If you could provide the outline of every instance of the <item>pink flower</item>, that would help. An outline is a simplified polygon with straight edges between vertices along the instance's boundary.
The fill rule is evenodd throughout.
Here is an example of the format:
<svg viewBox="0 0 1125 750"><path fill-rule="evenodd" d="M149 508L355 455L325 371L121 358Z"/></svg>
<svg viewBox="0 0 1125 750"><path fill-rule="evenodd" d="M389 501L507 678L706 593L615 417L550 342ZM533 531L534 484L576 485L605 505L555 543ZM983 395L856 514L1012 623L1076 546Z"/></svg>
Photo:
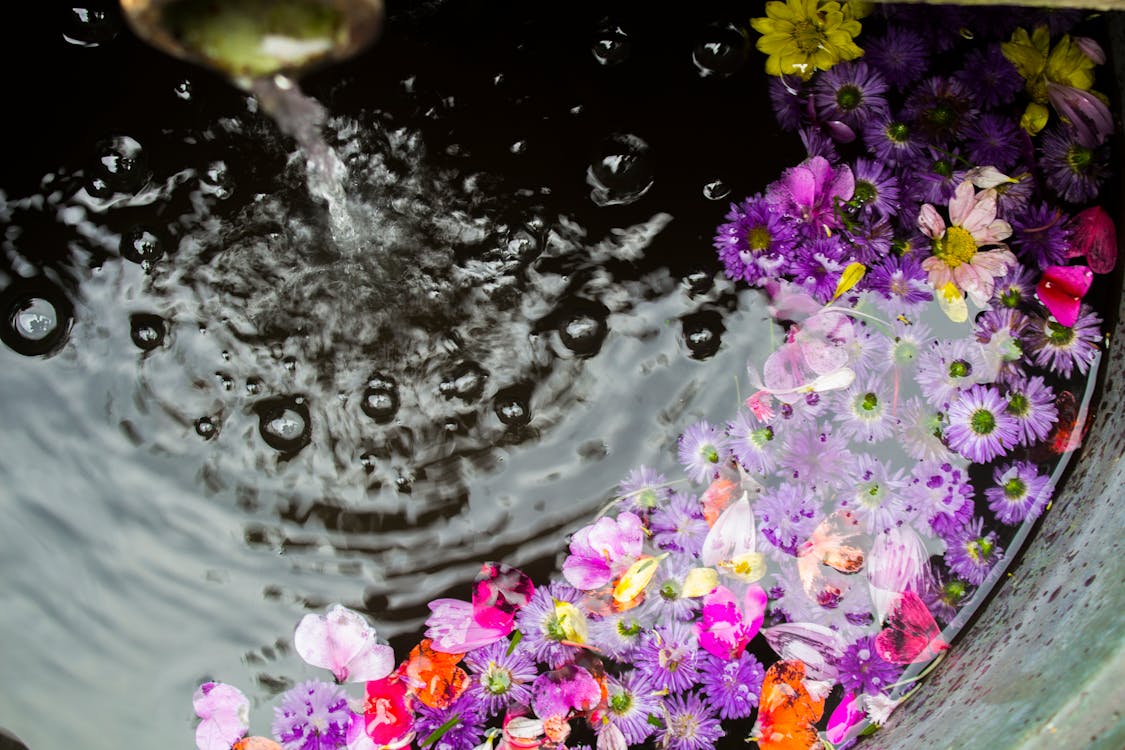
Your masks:
<svg viewBox="0 0 1125 750"><path fill-rule="evenodd" d="M600 685L590 672L584 668L572 664L538 675L532 686L532 707L536 715L545 722L557 717L567 719L572 711L583 712L593 710L600 702L602 697Z"/></svg>
<svg viewBox="0 0 1125 750"><path fill-rule="evenodd" d="M361 682L380 679L390 674L396 664L392 647L377 643L375 631L360 614L335 603L324 616L307 614L297 626L294 638L295 651L310 665L331 670L339 682Z"/></svg>
<svg viewBox="0 0 1125 750"><path fill-rule="evenodd" d="M641 553L645 536L643 523L638 516L630 512L623 512L615 518L604 517L576 532L570 542L570 555L563 564L563 574L571 585L580 590L594 590L606 585L634 562Z"/></svg>
<svg viewBox="0 0 1125 750"><path fill-rule="evenodd" d="M402 740L409 741L408 733L413 729L414 716L408 696L408 688L406 682L394 675L380 680L369 681L366 686L366 698L364 706L364 721L352 723L356 726L362 726L362 732L378 747L400 744Z"/></svg>
<svg viewBox="0 0 1125 750"><path fill-rule="evenodd" d="M1072 257L1085 256L1091 270L1099 274L1111 273L1116 263L1117 257L1117 242L1114 222L1101 206L1095 205L1080 212L1070 221Z"/></svg>
<svg viewBox="0 0 1125 750"><path fill-rule="evenodd" d="M740 604L729 589L720 585L704 597L701 622L695 623L700 645L710 653L721 659L738 659L752 638L758 633L762 624L768 599L766 592L756 584L751 584Z"/></svg>
<svg viewBox="0 0 1125 750"><path fill-rule="evenodd" d="M977 193L970 181L963 181L957 188L949 204L950 222L948 226L932 204L923 204L918 219L919 229L934 241L934 255L922 262L922 266L934 288L940 292L951 286L960 292L966 292L976 305L983 307L992 295L996 279L1018 264L1016 258L1002 241L1012 234L1011 226L1005 221L996 218L997 208L997 191L991 188ZM983 251L978 248L995 244L999 249Z"/></svg>
<svg viewBox="0 0 1125 750"><path fill-rule="evenodd" d="M847 693L832 714L829 719L825 735L828 740L836 745L842 742L851 728L859 724L866 716L861 698L851 693Z"/></svg>
<svg viewBox="0 0 1125 750"><path fill-rule="evenodd" d="M248 728L249 701L239 689L225 683L205 682L197 689L193 697L193 706L197 716L202 720L196 729L196 742L198 750L227 750L240 738L245 735Z"/></svg>
<svg viewBox="0 0 1125 750"><path fill-rule="evenodd" d="M852 199L855 185L854 176L846 164L835 168L822 156L814 156L797 166L786 170L781 179L770 188L768 197L786 213L804 225L806 235L810 237L824 237L840 225L836 217L836 198L845 201Z"/></svg>
<svg viewBox="0 0 1125 750"><path fill-rule="evenodd" d="M507 636L514 629L515 613L529 602L534 592L534 586L528 576L518 569L503 563L485 562L477 576L474 584L471 604L460 600L444 598L431 601L428 605L432 613L426 622L426 637L431 639L436 649L445 653L464 653L487 645Z"/></svg>

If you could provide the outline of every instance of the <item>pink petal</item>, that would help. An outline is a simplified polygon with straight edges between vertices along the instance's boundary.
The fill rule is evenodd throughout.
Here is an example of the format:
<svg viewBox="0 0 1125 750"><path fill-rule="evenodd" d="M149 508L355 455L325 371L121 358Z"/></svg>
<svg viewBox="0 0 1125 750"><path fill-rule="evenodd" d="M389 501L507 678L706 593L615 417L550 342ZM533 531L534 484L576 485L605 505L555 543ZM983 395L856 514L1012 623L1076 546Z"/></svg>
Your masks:
<svg viewBox="0 0 1125 750"><path fill-rule="evenodd" d="M830 187L828 191L828 195L838 197L844 200L849 200L853 197L855 183L853 174L850 168L846 165L842 165L837 169Z"/></svg>
<svg viewBox="0 0 1125 750"><path fill-rule="evenodd" d="M571 555L564 561L563 574L567 581L574 587L580 590L587 591L599 588L609 583L612 578L612 571L609 562L599 558Z"/></svg>
<svg viewBox="0 0 1125 750"><path fill-rule="evenodd" d="M787 171L783 179L783 183L794 203L804 206L811 205L815 199L817 188L817 181L813 173L809 168L802 166L796 166Z"/></svg>
<svg viewBox="0 0 1125 750"><path fill-rule="evenodd" d="M976 204L976 195L974 186L966 179L958 185L949 203L950 224L967 228L965 221Z"/></svg>
<svg viewBox="0 0 1125 750"><path fill-rule="evenodd" d="M193 708L202 721L196 728L196 742L198 750L228 750L239 739L245 735L249 725L248 721L249 701L238 688L222 683L209 682L200 686L193 695Z"/></svg>
<svg viewBox="0 0 1125 750"><path fill-rule="evenodd" d="M927 272L929 281L935 290L939 290L947 284L953 281L952 269L943 261L935 256L931 256L922 262L922 268Z"/></svg>
<svg viewBox="0 0 1125 750"><path fill-rule="evenodd" d="M768 596L765 590L758 584L751 584L744 595L742 603L742 614L744 623L746 627L746 637L751 640L759 631L763 622L768 604Z"/></svg>
<svg viewBox="0 0 1125 750"><path fill-rule="evenodd" d="M375 631L360 614L335 603L324 616L310 614L305 616L298 625L294 637L294 646L299 655L310 665L331 670L338 681L363 681L385 677L394 667L393 653L389 653L389 648L378 644L375 639ZM361 674L357 676L352 672L358 667Z"/></svg>
<svg viewBox="0 0 1125 750"><path fill-rule="evenodd" d="M932 205L928 204L922 204L918 218L918 225L921 231L927 236L934 240L939 239L943 236L946 228L945 222Z"/></svg>
<svg viewBox="0 0 1125 750"><path fill-rule="evenodd" d="M977 240L978 245L987 242L995 240L989 235L988 228L996 221L997 199L997 192L993 189L987 189L976 195L972 208L959 224ZM969 184L970 191L974 188Z"/></svg>
<svg viewBox="0 0 1125 750"><path fill-rule="evenodd" d="M987 226L982 233L982 237L981 244L995 244L1010 237L1012 233L1012 226L1006 221L998 219Z"/></svg>
<svg viewBox="0 0 1125 750"><path fill-rule="evenodd" d="M1011 268L1016 266L1018 262L1013 254L1006 250L994 250L978 252L970 262L976 269L994 277L1002 276Z"/></svg>
<svg viewBox="0 0 1125 750"><path fill-rule="evenodd" d="M492 628L483 626L476 621L474 608L471 603L453 599L444 598L431 601L428 605L432 613L426 622L428 627L424 634L431 639L434 648L445 653L463 653L487 645L507 636L513 628L514 621L503 627ZM381 676L385 677L394 667L392 651L391 656L391 668Z"/></svg>
<svg viewBox="0 0 1125 750"><path fill-rule="evenodd" d="M865 716L862 699L849 692L838 705L829 718L826 734L827 741L837 744L841 743L850 729L864 720Z"/></svg>

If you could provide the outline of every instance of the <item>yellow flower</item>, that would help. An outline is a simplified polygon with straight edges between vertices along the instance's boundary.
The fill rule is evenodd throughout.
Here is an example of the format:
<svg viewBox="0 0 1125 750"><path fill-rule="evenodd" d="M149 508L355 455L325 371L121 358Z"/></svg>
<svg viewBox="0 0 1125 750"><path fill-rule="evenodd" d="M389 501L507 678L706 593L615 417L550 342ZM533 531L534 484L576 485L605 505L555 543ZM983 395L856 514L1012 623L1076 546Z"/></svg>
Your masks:
<svg viewBox="0 0 1125 750"><path fill-rule="evenodd" d="M827 70L840 61L858 58L864 52L854 42L854 38L861 30L861 23L854 18L854 10L834 0L773 0L766 4L766 17L751 19L752 27L763 35L757 42L757 48L767 55L766 72L772 75L797 75L806 80L817 70Z"/></svg>
<svg viewBox="0 0 1125 750"><path fill-rule="evenodd" d="M1068 35L1064 35L1051 50L1048 26L1040 25L1030 34L1023 28L1016 29L1009 41L1001 44L1001 51L1026 81L1026 91L1032 100L1021 119L1021 126L1030 134L1035 135L1046 125L1048 118L1048 82L1087 91L1094 83L1094 63Z"/></svg>

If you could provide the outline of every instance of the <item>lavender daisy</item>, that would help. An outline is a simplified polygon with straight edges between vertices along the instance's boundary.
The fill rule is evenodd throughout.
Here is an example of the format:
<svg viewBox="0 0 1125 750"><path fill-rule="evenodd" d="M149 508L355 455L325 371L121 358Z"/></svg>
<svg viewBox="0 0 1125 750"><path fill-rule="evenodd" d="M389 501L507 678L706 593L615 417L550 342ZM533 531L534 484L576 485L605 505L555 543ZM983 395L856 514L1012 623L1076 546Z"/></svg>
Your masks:
<svg viewBox="0 0 1125 750"><path fill-rule="evenodd" d="M913 517L912 507L905 501L903 493L907 485L900 470L891 472L884 463L871 454L863 453L857 459L858 472L853 488L840 496L839 507L851 510L860 526L869 534L882 533L901 525Z"/></svg>
<svg viewBox="0 0 1125 750"><path fill-rule="evenodd" d="M845 249L839 236L835 234L829 237L821 237L801 245L792 266L793 280L804 288L809 294L822 303L827 303L834 293L841 274L846 264Z"/></svg>
<svg viewBox="0 0 1125 750"><path fill-rule="evenodd" d="M821 501L807 486L799 482L787 482L778 487L764 491L754 506L754 511L759 521L759 532L774 548L789 556L796 556L798 545L810 537L821 517Z"/></svg>
<svg viewBox="0 0 1125 750"><path fill-rule="evenodd" d="M509 652L509 640L503 639L465 654L464 663L474 676L465 692L472 695L486 716L492 716L502 712L512 703L527 705L531 699L531 684L539 674L535 664L521 647Z"/></svg>
<svg viewBox="0 0 1125 750"><path fill-rule="evenodd" d="M698 499L693 494L673 493L668 503L653 512L650 526L653 542L660 549L698 555L709 528Z"/></svg>
<svg viewBox="0 0 1125 750"><path fill-rule="evenodd" d="M628 661L642 642L645 633L652 625L654 620L649 607L636 607L624 612L610 614L589 623L589 631L591 642L596 643L603 653L618 661Z"/></svg>
<svg viewBox="0 0 1125 750"><path fill-rule="evenodd" d="M1003 172L1015 166L1020 155L1023 144L1023 137L1017 124L1011 117L988 112L967 128L967 152L971 160L978 166L992 166Z"/></svg>
<svg viewBox="0 0 1125 750"><path fill-rule="evenodd" d="M800 138L805 148L806 154L810 157L821 157L834 166L839 163L840 159L833 136L828 127L811 124L798 127ZM846 133L851 130L846 126L835 124L832 131L842 131Z"/></svg>
<svg viewBox="0 0 1125 750"><path fill-rule="evenodd" d="M1007 402L995 388L975 384L954 400L948 411L949 426L944 433L951 449L974 462L983 463L1005 454L1018 443L1018 425L1007 409Z"/></svg>
<svg viewBox="0 0 1125 750"><path fill-rule="evenodd" d="M684 583L688 572L699 565L698 558L692 554L673 554L664 559L649 585L647 598L644 608L657 622L666 622L671 620L688 621L694 619L701 606L701 599L682 596Z"/></svg>
<svg viewBox="0 0 1125 750"><path fill-rule="evenodd" d="M720 429L706 421L700 421L689 427L680 437L678 443L678 453L679 459L689 477L695 482L705 484L711 481L719 468L730 455L725 434Z"/></svg>
<svg viewBox="0 0 1125 750"><path fill-rule="evenodd" d="M854 129L860 127L872 117L886 115L887 103L885 96L888 87L883 75L864 61L840 63L821 73L814 86L813 101L820 121L840 121Z"/></svg>
<svg viewBox="0 0 1125 750"><path fill-rule="evenodd" d="M536 588L531 600L517 615L517 626L522 635L521 646L534 660L555 666L572 660L577 648L562 643L568 640L568 632L557 611L556 602L578 603L583 593L559 580Z"/></svg>
<svg viewBox="0 0 1125 750"><path fill-rule="evenodd" d="M1018 310L1007 307L997 307L988 309L978 317L974 327L974 336L983 348L983 357L988 368L988 374L980 379L985 382L998 382L1009 383L1023 376L1023 338L1026 334L1029 324L1028 317Z"/></svg>
<svg viewBox="0 0 1125 750"><path fill-rule="evenodd" d="M951 461L925 460L914 467L907 492L911 503L918 510L919 518L926 521L932 528L934 519L939 516L951 518L958 514L966 507L972 510L974 490L965 469ZM928 533L930 528L922 529Z"/></svg>
<svg viewBox="0 0 1125 750"><path fill-rule="evenodd" d="M805 97L799 83L795 86L791 80L778 76L771 76L769 83L769 95L778 124L783 130L792 131L800 124L805 113Z"/></svg>
<svg viewBox="0 0 1125 750"><path fill-rule="evenodd" d="M893 684L901 672L901 668L885 661L876 652L874 646L874 636L868 635L860 638L848 646L838 661L839 681L846 691L875 695L885 691L888 686Z"/></svg>
<svg viewBox="0 0 1125 750"><path fill-rule="evenodd" d="M618 496L622 498L620 510L633 512L639 515L647 514L668 499L671 493L667 486L668 480L664 475L646 466L641 465L631 471L618 487Z"/></svg>
<svg viewBox="0 0 1125 750"><path fill-rule="evenodd" d="M978 518L973 521L958 528L947 540L948 546L944 555L944 559L951 572L972 585L979 586L995 564L1003 556L1003 550L999 545L995 532L984 533L983 527L984 519Z"/></svg>
<svg viewBox="0 0 1125 750"><path fill-rule="evenodd" d="M929 60L929 46L926 38L911 29L896 25L888 26L884 35L870 40L864 44L866 60L875 68L882 72L889 83L895 88L901 91L917 81L926 70Z"/></svg>
<svg viewBox="0 0 1125 750"><path fill-rule="evenodd" d="M415 725L417 736L424 739L455 717L456 721L433 743L426 747L436 750L471 750L481 742L484 733L483 720L478 705L468 694L464 694L450 705L442 709L432 708L423 704L418 704Z"/></svg>
<svg viewBox="0 0 1125 750"><path fill-rule="evenodd" d="M892 435L895 425L895 421L891 414L891 402L887 388L881 383L879 378L867 378L862 381L858 380L850 387L838 396L837 420L840 434L853 440L861 442L874 443L887 439Z"/></svg>
<svg viewBox="0 0 1125 750"><path fill-rule="evenodd" d="M348 708L347 696L342 687L315 680L300 683L283 694L279 704L274 709L274 718L271 729L274 736L286 750L333 750L346 747L348 730L355 716Z"/></svg>
<svg viewBox="0 0 1125 750"><path fill-rule="evenodd" d="M1034 464L1026 461L1019 461L1010 464L998 466L994 469L993 476L994 486L986 489L985 494L989 507L1001 523L1017 525L1028 519L1035 519L1044 511L1054 491L1049 477L1039 474Z"/></svg>
<svg viewBox="0 0 1125 750"><path fill-rule="evenodd" d="M877 160L896 166L911 164L924 154L924 145L915 129L907 122L901 119L875 118L865 126L863 133L864 143Z"/></svg>
<svg viewBox="0 0 1125 750"><path fill-rule="evenodd" d="M921 597L937 621L948 624L956 615L958 610L969 595L973 590L966 581L953 577L948 577L939 565L931 565L930 574L926 577L927 585L921 593Z"/></svg>
<svg viewBox="0 0 1125 750"><path fill-rule="evenodd" d="M709 704L717 708L721 719L745 719L751 716L758 704L760 691L764 677L764 667L749 651L744 651L739 658L734 660L720 659L708 653L703 655L701 686Z"/></svg>
<svg viewBox="0 0 1125 750"><path fill-rule="evenodd" d="M715 747L718 740L725 735L719 720L714 715L714 711L694 693L683 695L674 695L667 698L662 705L663 719L663 726L656 731L656 741L658 746L667 750L710 750Z"/></svg>
<svg viewBox="0 0 1125 750"><path fill-rule="evenodd" d="M886 164L860 157L856 159L853 171L855 182L855 186L851 203L859 206L861 211L883 217L894 216L899 210L899 186L897 178Z"/></svg>
<svg viewBox="0 0 1125 750"><path fill-rule="evenodd" d="M852 245L853 259L866 265L870 265L890 255L895 239L895 228L890 219L882 218L861 214L856 225L849 229L848 236Z"/></svg>
<svg viewBox="0 0 1125 750"><path fill-rule="evenodd" d="M1044 268L1048 266L1065 264L1070 246L1070 231L1067 224L1071 217L1056 207L1043 203L1036 206L1030 206L1023 212L1013 217L1011 223L1013 232L1009 242L1012 249L1026 264L1034 268Z"/></svg>
<svg viewBox="0 0 1125 750"><path fill-rule="evenodd" d="M1031 269L1019 264L1012 268L1002 277L997 280L994 288L993 301L1007 308L1018 308L1022 305L1031 303L1034 299L1034 290L1036 279Z"/></svg>
<svg viewBox="0 0 1125 750"><path fill-rule="evenodd" d="M915 162L914 169L908 174L912 175L912 181L908 182L904 180L903 184L910 186L911 192L909 197L918 203L946 204L953 195L957 185L963 181L964 173L956 169L961 157L958 147L950 150L929 149L926 155Z"/></svg>
<svg viewBox="0 0 1125 750"><path fill-rule="evenodd" d="M892 321L889 334L880 338L880 355L875 364L878 370L885 373L888 366L898 369L908 369L914 367L922 353L929 350L933 344L933 337L929 327L923 323L912 323L906 320L897 319Z"/></svg>
<svg viewBox="0 0 1125 750"><path fill-rule="evenodd" d="M1015 380L1010 385L1007 395L1008 411L1016 421L1020 445L1030 446L1041 440L1045 439L1058 419L1058 409L1055 402L1055 393L1040 375Z"/></svg>
<svg viewBox="0 0 1125 750"><path fill-rule="evenodd" d="M1097 198L1101 186L1110 174L1109 163L1110 153L1108 143L1101 146L1091 147L1081 144L1074 129L1055 126L1041 134L1039 165L1045 173L1047 185L1066 201L1073 203L1084 203Z"/></svg>
<svg viewBox="0 0 1125 750"><path fill-rule="evenodd" d="M644 675L635 669L625 672L620 678L607 677L606 682L607 699L605 716L608 724L615 725L622 733L628 745L639 744L649 737L655 729L654 725L647 720L650 715L659 716L659 706L662 699Z"/></svg>
<svg viewBox="0 0 1125 750"><path fill-rule="evenodd" d="M698 681L701 658L698 642L695 632L688 624L677 622L671 622L656 626L646 637L644 642L635 654L634 662L638 670L645 676L655 689L678 693L688 690Z"/></svg>
<svg viewBox="0 0 1125 750"><path fill-rule="evenodd" d="M979 344L966 339L941 339L919 356L916 380L928 402L939 409L944 408L954 401L958 393L979 382L986 369Z"/></svg>
<svg viewBox="0 0 1125 750"><path fill-rule="evenodd" d="M772 426L760 424L748 409L740 409L733 420L727 423L727 433L730 440L729 446L734 456L746 471L756 474L769 474L776 465L780 442L776 437Z"/></svg>
<svg viewBox="0 0 1125 750"><path fill-rule="evenodd" d="M1082 305L1081 314L1073 327L1063 326L1053 319L1032 316L1028 336L1029 350L1036 364L1064 377L1070 377L1075 368L1084 375L1098 355L1097 343L1101 336L1100 328L1101 318L1087 305Z"/></svg>
<svg viewBox="0 0 1125 750"><path fill-rule="evenodd" d="M925 404L918 398L910 398L904 405L899 414L900 427L899 432L899 440L905 453L918 461L949 461L953 456L942 440L945 424L944 414Z"/></svg>
<svg viewBox="0 0 1125 750"><path fill-rule="evenodd" d="M992 107L1013 102L1017 94L1024 86L1024 81L1010 61L1002 53L999 44L991 44L982 49L974 49L967 52L964 57L964 68L953 77L968 91L976 102L985 107Z"/></svg>
<svg viewBox="0 0 1125 750"><path fill-rule="evenodd" d="M788 430L784 442L784 448L781 462L787 475L815 487L829 487L842 484L847 481L855 457L847 448L847 440L844 436L834 433L828 428L813 424Z"/></svg>
<svg viewBox="0 0 1125 750"><path fill-rule="evenodd" d="M729 277L734 280L741 280L753 285L758 285L779 274L787 258L794 249L798 238L796 228L770 208L768 202L760 195L755 195L739 205L732 204L730 212L726 216L727 222L718 227L714 241L714 245Z"/></svg>

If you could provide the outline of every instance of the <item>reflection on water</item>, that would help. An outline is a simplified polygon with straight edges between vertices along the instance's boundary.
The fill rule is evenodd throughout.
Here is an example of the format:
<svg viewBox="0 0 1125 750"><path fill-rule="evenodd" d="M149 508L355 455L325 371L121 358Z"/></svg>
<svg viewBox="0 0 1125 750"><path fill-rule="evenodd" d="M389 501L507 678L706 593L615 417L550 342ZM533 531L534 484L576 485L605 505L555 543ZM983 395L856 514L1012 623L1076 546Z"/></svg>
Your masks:
<svg viewBox="0 0 1125 750"><path fill-rule="evenodd" d="M84 78L70 117L6 135L7 142L32 143L1 184L3 310L0 551L5 606L0 609L0 722L32 747L180 744L193 724L185 697L207 676L251 687L260 701L303 674L287 643L299 613L335 600L365 611L385 637L409 639L437 595L461 596L482 559L502 559L545 579L572 530L600 507L629 468L673 459L672 441L689 419L727 414L737 401L750 346L770 344L757 301L716 276L709 236L729 194L754 193L801 153L748 109L765 98L764 83L746 70L731 26L743 13L615 22L594 7L559 18L463 4L403 8L373 52L304 85L329 107L325 135L346 170L348 242L333 241L332 195L309 200L305 160L248 98L121 35L97 34L95 48L66 42L56 20L43 20L64 64ZM725 100L728 119L707 106Z"/></svg>

